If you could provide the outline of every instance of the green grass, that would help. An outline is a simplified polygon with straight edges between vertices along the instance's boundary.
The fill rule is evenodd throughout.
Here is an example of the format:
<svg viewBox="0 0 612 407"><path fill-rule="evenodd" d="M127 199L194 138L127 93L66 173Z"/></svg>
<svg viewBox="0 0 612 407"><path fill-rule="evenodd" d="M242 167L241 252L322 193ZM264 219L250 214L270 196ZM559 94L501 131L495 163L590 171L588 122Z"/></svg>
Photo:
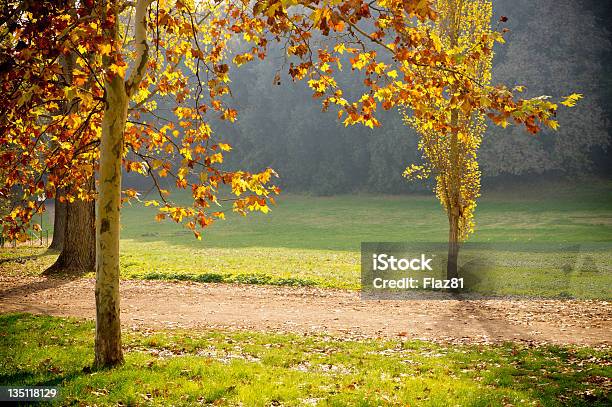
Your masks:
<svg viewBox="0 0 612 407"><path fill-rule="evenodd" d="M347 195L332 197L301 196L288 194L280 196L271 213L265 215L258 213L247 216L230 215L226 221L219 221L204 232L202 241L196 240L191 232L172 222L158 222L154 220L155 210L137 205L124 207L122 216L121 275L125 278L192 280L206 282L234 282L287 285L306 285L352 289L359 289L360 243L370 241L427 242L444 242L447 237L447 222L439 203L431 195L390 196ZM610 298L612 263L612 182L589 183L580 186L562 185L515 187L511 190L484 191L476 213L476 230L469 242L490 244L498 248L482 252L483 257L495 260L496 268L490 272L490 281L481 283L480 291L501 294L534 295L591 298ZM566 264L566 247L581 246L577 256L570 263L579 267L590 252L601 273L559 273ZM34 249L24 249L13 254L0 250L0 256L25 256L20 253ZM42 267L28 261L33 275ZM186 202L188 195L177 194L177 201Z"/></svg>
<svg viewBox="0 0 612 407"><path fill-rule="evenodd" d="M61 387L62 398L58 405L182 405L200 404L261 406L268 405L352 405L499 406L610 405L611 368L612 356L608 350L568 346L527 347L515 344L495 345L439 345L417 341L385 340L342 340L334 337L246 332L208 331L124 332L125 365L116 369L91 372L87 368L92 359L94 323L44 316L12 314L0 316L0 385L43 385Z"/></svg>

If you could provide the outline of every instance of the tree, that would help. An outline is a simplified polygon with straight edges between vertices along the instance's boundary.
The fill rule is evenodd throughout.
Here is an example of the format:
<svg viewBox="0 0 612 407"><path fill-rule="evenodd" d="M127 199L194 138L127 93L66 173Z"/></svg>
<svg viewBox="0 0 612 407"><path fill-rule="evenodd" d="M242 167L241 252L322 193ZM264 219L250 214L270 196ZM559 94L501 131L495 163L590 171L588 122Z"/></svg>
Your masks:
<svg viewBox="0 0 612 407"><path fill-rule="evenodd" d="M95 200L77 200L72 203L62 202L56 198L55 209L63 211L60 217L62 224L56 234L55 225L54 228L53 240L55 243L56 235L62 235L62 244L60 253L54 264L44 271L44 275L51 275L58 272L79 274L94 271L95 267ZM90 183L89 188L93 191L95 187L93 178L90 178Z"/></svg>
<svg viewBox="0 0 612 407"><path fill-rule="evenodd" d="M449 279L458 277L457 263L460 241L464 240L473 229L473 214L480 191L480 172L477 160L477 152L486 127L484 113L467 105L458 102L459 89L451 86L448 95L443 95L430 107L441 112L441 117L445 124L444 131L433 128L430 121L406 116L407 122L417 129L420 138L419 147L426 162L426 167L413 165L406 170L405 175L409 177L424 177L433 171L436 178L436 195L447 213L449 224L447 275ZM440 47L456 55L461 55L466 51L472 52L477 50L483 54L479 59L463 59L460 64L463 73L472 77L474 81L484 86L488 85L491 79L492 43L491 30L492 6L490 0L438 0L436 4L439 16L433 28Z"/></svg>
<svg viewBox="0 0 612 407"><path fill-rule="evenodd" d="M97 306L96 355L94 365L101 367L121 363L118 285L118 229L122 164L126 170L150 176L158 187L160 201L146 201L147 205L161 206L158 219L168 218L184 222L199 238L196 225L204 227L225 214L220 210L208 212L210 206L222 203L217 197L227 184L233 209L240 213L257 210L267 212L268 195L279 191L268 184L274 173L270 168L258 173L222 171L219 167L230 145L213 141L211 129L204 119L205 115L217 112L226 120L234 120L235 112L220 100L227 94L227 65L222 64L227 31L215 10L224 6L212 3L201 6L212 12L196 15L194 6L180 2L157 2L155 25L148 25L145 19L151 1L140 1L134 4L127 2L79 2L74 14L66 7L51 17L36 14L28 24L7 37L8 49L36 27L46 29L45 36L27 37L33 47L12 47L9 58L16 63L4 72L3 84L22 76L29 79L4 88L13 104L7 106L1 170L7 179L6 190L17 184L25 185L24 202L5 216L4 232L16 236L31 221L32 215L43 208L30 198L39 195L54 196L60 188L66 187L65 198L71 203L93 198L89 183L94 170L99 166L96 300ZM172 176L178 188L191 188L194 198L192 208L175 206L160 186L159 177ZM155 112L156 98L172 98L179 129ZM58 55L77 54L70 86L59 80L62 72ZM79 101L70 110L62 111L57 100ZM150 40L156 44L156 60L147 61ZM138 198L136 191L128 190L124 199ZM190 88L198 86L198 96L190 98ZM87 58L88 54L101 54L103 58ZM133 69L127 76L129 61ZM206 47L207 55L199 48ZM208 80L202 85L204 74ZM202 31L197 21L206 28Z"/></svg>
<svg viewBox="0 0 612 407"><path fill-rule="evenodd" d="M54 228L53 241L50 248L60 250L60 254L52 266L43 273L49 275L61 272L82 273L94 271L95 265L95 203L94 199L86 200L78 200L74 202L66 202L62 194L56 192L54 218ZM72 85L77 55L76 51L70 51L59 58L62 69L61 79L64 87L68 88ZM61 114L68 115L78 110L79 101L74 98L65 100L60 104ZM73 0L67 3L71 7L67 10L71 15L76 20L75 4ZM94 180L92 176L87 182L87 189L92 193L95 188ZM91 63L94 57L88 53L80 54ZM88 79L93 83L93 78Z"/></svg>

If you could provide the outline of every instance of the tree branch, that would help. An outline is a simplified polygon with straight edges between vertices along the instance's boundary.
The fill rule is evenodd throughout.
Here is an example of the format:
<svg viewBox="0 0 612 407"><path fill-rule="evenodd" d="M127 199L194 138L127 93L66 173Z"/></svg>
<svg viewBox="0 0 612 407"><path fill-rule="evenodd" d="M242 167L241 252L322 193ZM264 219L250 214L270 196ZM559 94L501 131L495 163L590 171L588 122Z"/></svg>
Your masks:
<svg viewBox="0 0 612 407"><path fill-rule="evenodd" d="M146 64L148 60L148 52L149 48L147 43L146 30L147 23L146 19L147 15L146 11L152 0L138 0L136 4L135 21L135 44L136 56L133 68L128 78L125 83L126 92L128 97L132 95L140 83L146 70Z"/></svg>

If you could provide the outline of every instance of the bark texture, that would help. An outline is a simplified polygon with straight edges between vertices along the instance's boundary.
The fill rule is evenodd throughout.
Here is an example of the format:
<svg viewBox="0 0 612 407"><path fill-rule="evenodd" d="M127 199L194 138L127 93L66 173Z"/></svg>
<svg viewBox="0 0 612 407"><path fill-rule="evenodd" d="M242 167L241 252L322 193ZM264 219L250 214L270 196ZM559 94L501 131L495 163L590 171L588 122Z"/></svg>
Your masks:
<svg viewBox="0 0 612 407"><path fill-rule="evenodd" d="M56 196L54 206L54 216L53 233L52 242L48 249L62 251L64 244L65 231L66 223L66 203L61 201Z"/></svg>

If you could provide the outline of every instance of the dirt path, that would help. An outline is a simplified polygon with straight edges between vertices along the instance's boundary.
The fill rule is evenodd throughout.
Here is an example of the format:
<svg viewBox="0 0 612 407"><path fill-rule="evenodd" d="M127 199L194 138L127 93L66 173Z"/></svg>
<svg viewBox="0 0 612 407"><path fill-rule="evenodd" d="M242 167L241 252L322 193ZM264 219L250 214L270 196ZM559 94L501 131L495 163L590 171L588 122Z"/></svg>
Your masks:
<svg viewBox="0 0 612 407"><path fill-rule="evenodd" d="M122 307L122 322L126 328L204 328L208 327L286 332L313 333L325 332L352 337L405 337L447 342L487 342L520 341L542 343L571 343L591 345L610 345L612 341L612 303L600 301L521 300L476 300L469 301L449 300L361 301L358 293L348 291L281 287L151 281L121 281ZM90 279L15 278L0 275L0 313L18 312L94 318L94 281Z"/></svg>

